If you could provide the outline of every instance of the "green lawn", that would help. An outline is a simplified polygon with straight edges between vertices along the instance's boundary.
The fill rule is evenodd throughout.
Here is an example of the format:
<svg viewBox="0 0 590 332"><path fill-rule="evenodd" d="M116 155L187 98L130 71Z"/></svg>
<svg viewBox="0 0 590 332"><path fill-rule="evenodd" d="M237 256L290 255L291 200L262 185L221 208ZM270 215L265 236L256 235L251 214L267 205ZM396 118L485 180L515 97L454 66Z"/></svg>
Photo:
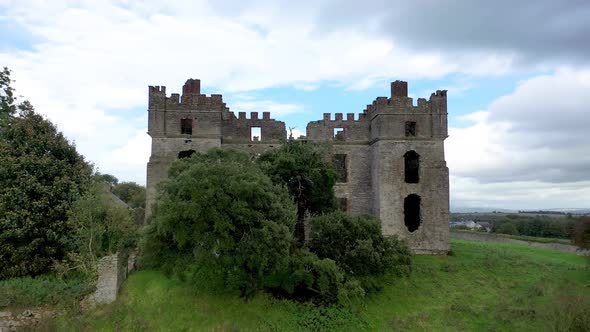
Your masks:
<svg viewBox="0 0 590 332"><path fill-rule="evenodd" d="M452 229L452 232L472 233L479 234L490 235L518 240L534 242L545 243L558 243L562 244L573 245L571 239L553 238L537 237L521 235L513 235L498 233L487 233L475 231L458 229Z"/></svg>
<svg viewBox="0 0 590 332"><path fill-rule="evenodd" d="M452 256L442 257L417 256L414 260L414 270L410 278L395 280L380 293L357 304L340 307L318 308L283 300L276 300L261 294L249 302L227 295L222 296L196 292L188 285L177 280L170 279L155 271L143 271L132 274L126 283L119 301L113 305L104 307L82 316L73 315L56 323L59 330L144 331L317 331L325 330L346 331L383 331L398 330L421 331L533 331L574 329L578 327L590 329L590 272L585 258L566 253L516 245L452 240Z"/></svg>

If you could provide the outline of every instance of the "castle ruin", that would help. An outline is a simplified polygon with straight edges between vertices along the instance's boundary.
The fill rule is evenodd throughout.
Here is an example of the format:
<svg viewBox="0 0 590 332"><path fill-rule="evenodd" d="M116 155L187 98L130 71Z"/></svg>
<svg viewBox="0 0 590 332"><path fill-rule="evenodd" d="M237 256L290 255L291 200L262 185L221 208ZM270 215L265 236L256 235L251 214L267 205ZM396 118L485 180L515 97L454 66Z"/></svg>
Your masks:
<svg viewBox="0 0 590 332"><path fill-rule="evenodd" d="M449 249L449 174L444 155L444 141L447 136L447 99L446 90L435 91L429 99L419 98L416 107L408 96L407 82L397 81L391 83L391 98L379 97L360 114L349 113L323 114L323 119L307 123L306 140L310 142L332 142L334 164L338 172L338 181L334 188L343 210L353 214L370 214L380 218L384 235L396 234L407 241L415 253L424 254L446 253ZM165 86L149 86L148 133L152 138L151 156L147 166L147 217L155 200L157 183L166 178L169 166L174 160L216 147L230 148L256 154L278 147L287 137L285 123L270 118L270 112L263 112L261 118L257 112L252 112L249 117L242 111L236 116L224 103L221 95L206 96L200 93L200 80L189 79L183 87L182 96L176 93L167 96Z"/></svg>

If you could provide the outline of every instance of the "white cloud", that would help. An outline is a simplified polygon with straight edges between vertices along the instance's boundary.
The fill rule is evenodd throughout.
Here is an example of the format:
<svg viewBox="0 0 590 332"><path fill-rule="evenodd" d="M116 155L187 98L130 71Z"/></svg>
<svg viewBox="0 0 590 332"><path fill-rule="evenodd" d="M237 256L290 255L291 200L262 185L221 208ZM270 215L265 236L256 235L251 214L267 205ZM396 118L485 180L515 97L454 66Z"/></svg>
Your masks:
<svg viewBox="0 0 590 332"><path fill-rule="evenodd" d="M81 152L100 167L122 177L126 169L135 165L128 160L115 157L111 151L130 145L136 131L146 125L145 114L137 113L145 108L147 84L180 87L187 77L201 78L204 85L225 92L240 92L274 86L290 85L305 90L314 90L321 81L339 81L352 86L367 76L385 80L392 72L405 77L439 77L457 69L457 65L443 65L441 56L428 54L413 56L396 47L388 40L357 31L341 30L323 34L314 32L315 24L307 6L292 5L288 14L275 5L254 3L250 6L228 6L197 1L176 2L84 1L73 4L67 1L19 1L3 2L3 18L13 20L39 40L31 49L0 54L0 62L12 69L16 89L34 104L38 111L46 115L76 143ZM270 111L277 117L304 111L300 105L263 100L243 100L231 105L234 111Z"/></svg>
<svg viewBox="0 0 590 332"><path fill-rule="evenodd" d="M267 2L236 3L195 1L80 1L73 4L69 1L1 1L3 19L13 20L40 40L30 51L0 53L0 63L13 69L16 90L25 96L74 140L83 154L97 163L102 171L140 182L145 178L145 164L149 151L149 137L145 134L147 93L147 85L165 85L177 90L188 77L200 78L204 87L214 87L216 91L247 95L248 91L270 87L290 86L304 90L315 90L324 82L331 82L348 89L364 89L396 77L407 79L440 79L449 74L484 75L501 75L512 71L519 52L459 51L433 47L407 49L395 36L376 33L383 17L375 13L360 15L354 10L350 12L363 21L363 29L357 24L335 24L333 29L325 29L325 11L318 13L318 6L297 2ZM453 178L454 197L467 201L466 192L484 202L487 195L504 193L516 203L528 196L541 203L543 199L531 194L536 189L545 190L555 202L570 203L551 187L589 199L587 192L577 186L588 178L590 151L586 131L590 124L586 105L590 105L590 71L562 69L555 74L538 77L521 83L514 93L498 99L485 111L475 113L463 119L474 123L466 128L451 128L447 146L447 154ZM231 106L233 111L269 111L276 117L305 112L301 105L287 102L281 103L267 99L238 98ZM461 87L466 91L471 87L466 84ZM520 181L510 187L509 181Z"/></svg>
<svg viewBox="0 0 590 332"><path fill-rule="evenodd" d="M239 112L247 112L249 117L249 112L258 112L260 117L262 117L262 112L271 112L271 116L274 118L280 118L286 115L305 112L303 105L286 103L280 103L269 100L259 100L248 98L238 98L231 106L231 111L237 114Z"/></svg>
<svg viewBox="0 0 590 332"><path fill-rule="evenodd" d="M291 133L294 139L298 139L301 136L306 136L306 131L303 131L296 128L292 128L289 134L289 132L286 134L291 135Z"/></svg>
<svg viewBox="0 0 590 332"><path fill-rule="evenodd" d="M540 76L521 82L513 93L499 98L491 103L487 111L480 111L464 116L462 120L473 121L472 125L464 128L451 128L447 142L447 158L452 176L452 195L457 205L481 206L495 202L495 207L524 207L529 204L528 208L585 207L590 201L590 137L586 134L590 125L590 112L587 107L590 103L590 71L562 69L551 75Z"/></svg>
<svg viewBox="0 0 590 332"><path fill-rule="evenodd" d="M101 172L112 174L116 174L127 181L133 181L145 185L146 177L146 165L150 157L151 139L147 133L147 129L136 131L135 135L122 146L113 150L103 159Z"/></svg>

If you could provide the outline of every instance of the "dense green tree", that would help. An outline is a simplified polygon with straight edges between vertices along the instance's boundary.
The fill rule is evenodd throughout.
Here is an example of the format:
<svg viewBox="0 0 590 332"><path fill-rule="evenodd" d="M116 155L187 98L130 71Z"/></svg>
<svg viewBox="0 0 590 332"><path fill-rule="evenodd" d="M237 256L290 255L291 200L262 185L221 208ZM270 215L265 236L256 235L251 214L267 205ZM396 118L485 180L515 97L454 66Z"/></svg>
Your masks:
<svg viewBox="0 0 590 332"><path fill-rule="evenodd" d="M145 208L146 192L145 187L142 186L134 182L121 182L112 187L112 192L123 201L133 208L138 208L140 207Z"/></svg>
<svg viewBox="0 0 590 332"><path fill-rule="evenodd" d="M98 172L93 176L98 180L107 183L110 187L111 189L119 183L119 180L114 175L103 173Z"/></svg>
<svg viewBox="0 0 590 332"><path fill-rule="evenodd" d="M362 276L377 275L392 272L402 275L408 274L411 262L411 252L405 243L399 241L397 237L383 237L379 219L371 216L351 216L339 211L311 218L311 225L310 240L308 244L310 251L314 253L320 258L328 258L335 261L346 273L352 276Z"/></svg>
<svg viewBox="0 0 590 332"><path fill-rule="evenodd" d="M265 280L283 267L289 257L296 214L292 201L285 189L275 185L245 154L224 150L214 149L205 154L196 154L189 158L178 160L171 167L168 180L162 183L159 189L157 202L152 216L143 248L145 264L191 278L201 286L227 290L239 290L244 297L264 287Z"/></svg>
<svg viewBox="0 0 590 332"><path fill-rule="evenodd" d="M264 154L258 158L257 162L267 175L277 184L287 187L297 206L298 227L296 236L301 242L303 238L303 224L307 215L317 215L333 211L337 208L337 204L333 187L336 181L336 173L331 162L325 158L329 151L324 147L301 141L289 140L278 149Z"/></svg>
<svg viewBox="0 0 590 332"><path fill-rule="evenodd" d="M30 103L24 102L16 106L19 111L19 116L9 116L0 130L0 278L39 274L48 271L53 260L60 259L64 256L64 244L70 231L67 222L67 211L84 190L93 170L75 148L52 123L34 111ZM11 114L14 105L3 104L2 114Z"/></svg>

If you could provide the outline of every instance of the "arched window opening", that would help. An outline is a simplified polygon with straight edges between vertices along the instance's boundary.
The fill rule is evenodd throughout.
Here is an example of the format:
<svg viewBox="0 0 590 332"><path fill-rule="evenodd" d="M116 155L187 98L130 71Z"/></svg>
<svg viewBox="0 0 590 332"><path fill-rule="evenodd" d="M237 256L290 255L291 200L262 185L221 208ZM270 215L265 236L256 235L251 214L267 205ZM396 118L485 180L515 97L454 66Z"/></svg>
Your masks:
<svg viewBox="0 0 590 332"><path fill-rule="evenodd" d="M404 156L405 168L405 183L419 183L419 169L420 159L419 161L420 156L416 152L412 150L407 152Z"/></svg>
<svg viewBox="0 0 590 332"><path fill-rule="evenodd" d="M420 207L421 197L416 194L409 194L404 200L404 221L406 228L407 226L408 231L412 232L416 231L419 227L421 222Z"/></svg>
<svg viewBox="0 0 590 332"><path fill-rule="evenodd" d="M191 149L191 150L180 151L178 155L178 158L181 159L186 158L190 158L196 151Z"/></svg>

